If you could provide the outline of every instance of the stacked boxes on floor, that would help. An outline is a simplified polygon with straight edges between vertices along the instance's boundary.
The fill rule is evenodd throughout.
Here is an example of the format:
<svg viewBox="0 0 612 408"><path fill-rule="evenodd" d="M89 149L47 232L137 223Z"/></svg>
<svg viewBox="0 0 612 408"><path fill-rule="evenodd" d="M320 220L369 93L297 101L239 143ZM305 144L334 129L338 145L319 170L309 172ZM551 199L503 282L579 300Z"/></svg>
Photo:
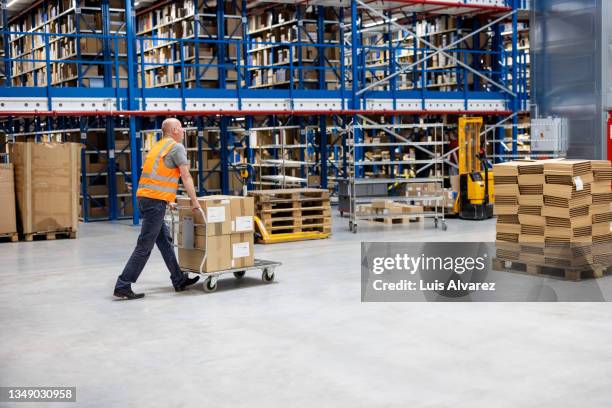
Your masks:
<svg viewBox="0 0 612 408"><path fill-rule="evenodd" d="M496 239L503 242L518 243L521 231L521 227L519 219L519 188L518 184L519 166L520 162L509 162L494 166L494 177L495 201L494 212L497 216L496 235Z"/></svg>
<svg viewBox="0 0 612 408"><path fill-rule="evenodd" d="M15 205L14 172L12 164L0 164L0 208L3 208L0 212L0 237L6 236L11 238L11 241L16 241L17 239L16 212Z"/></svg>
<svg viewBox="0 0 612 408"><path fill-rule="evenodd" d="M234 268L240 268L252 266L254 262L254 248L253 223L254 207L253 198L243 197L214 195L197 198L206 218L206 227L201 212L191 210L191 200L186 197L178 197L179 217L179 227L177 241L179 247L178 254L179 265L183 268L198 271L205 255L206 259L202 268L202 272L211 272ZM183 249L183 221L187 218L192 218L194 222L194 249Z"/></svg>
<svg viewBox="0 0 612 408"><path fill-rule="evenodd" d="M14 165L16 193L21 231L25 236L26 240L32 240L34 235L54 233L66 233L75 238L78 227L79 193L80 188L81 144L75 143L13 143L11 147L10 157Z"/></svg>
<svg viewBox="0 0 612 408"><path fill-rule="evenodd" d="M541 161L518 161L499 164L494 166L496 198L495 212L497 216L496 237L498 244L498 257L549 266L566 267L607 267L609 260L607 256L610 252L612 213L611 209L612 197L611 187L612 171L609 161L553 159Z"/></svg>

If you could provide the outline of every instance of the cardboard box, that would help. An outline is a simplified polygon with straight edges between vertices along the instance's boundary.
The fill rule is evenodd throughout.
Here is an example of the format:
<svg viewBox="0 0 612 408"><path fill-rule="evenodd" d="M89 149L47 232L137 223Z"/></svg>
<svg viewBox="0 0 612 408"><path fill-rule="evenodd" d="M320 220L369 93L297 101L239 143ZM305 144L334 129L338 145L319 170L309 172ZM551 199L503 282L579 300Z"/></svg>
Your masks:
<svg viewBox="0 0 612 408"><path fill-rule="evenodd" d="M537 225L521 224L520 227L520 232L521 236L526 235L533 235L544 236L544 234L545 226Z"/></svg>
<svg viewBox="0 0 612 408"><path fill-rule="evenodd" d="M568 218L589 216L590 213L588 204L584 206L567 208L562 207L546 206L542 207L542 215L548 217Z"/></svg>
<svg viewBox="0 0 612 408"><path fill-rule="evenodd" d="M494 174L494 185L509 184L518 184L518 177L516 176L508 176ZM460 176L455 176L458 177Z"/></svg>
<svg viewBox="0 0 612 408"><path fill-rule="evenodd" d="M571 185L577 186L580 191L582 185L589 184L594 181L594 177L592 173L585 174L577 176L571 173L559 171L546 171L545 176L545 180L547 184L557 184L566 185L573 186Z"/></svg>
<svg viewBox="0 0 612 408"><path fill-rule="evenodd" d="M538 243L543 244L545 241L545 236L543 235L522 234L521 234L518 238L518 242L521 243Z"/></svg>
<svg viewBox="0 0 612 408"><path fill-rule="evenodd" d="M518 216L520 223L521 224L537 226L545 226L545 221L546 221L544 216L533 215L529 214L519 214Z"/></svg>
<svg viewBox="0 0 612 408"><path fill-rule="evenodd" d="M572 240L586 237L590 238L592 234L592 227L590 224L587 226L573 228L569 228L546 226L545 229L545 233L546 237L553 237L564 238Z"/></svg>
<svg viewBox="0 0 612 408"><path fill-rule="evenodd" d="M518 211L519 215L523 214L528 215L541 216L542 207L536 206L519 206Z"/></svg>
<svg viewBox="0 0 612 408"><path fill-rule="evenodd" d="M220 236L209 236L207 240L207 254L202 272L210 272L227 269L231 268L230 244L231 240L230 235L224 235ZM194 270L199 270L203 258L205 253L197 249L192 249L194 250L178 248L178 258L179 264L182 268ZM195 246L199 248L204 247L204 241L206 237L195 235Z"/></svg>
<svg viewBox="0 0 612 408"><path fill-rule="evenodd" d="M519 242L519 234L505 233L497 233L496 236L496 240L498 241L514 243Z"/></svg>
<svg viewBox="0 0 612 408"><path fill-rule="evenodd" d="M591 217L587 215L587 216L576 217L570 218L552 217L546 216L546 227L572 228L577 228L590 226L592 223Z"/></svg>
<svg viewBox="0 0 612 408"><path fill-rule="evenodd" d="M502 184L498 185L495 185L495 190L496 198L498 195L507 196L518 196L519 194L519 188L517 184Z"/></svg>
<svg viewBox="0 0 612 408"><path fill-rule="evenodd" d="M612 191L611 189L611 185L610 181L595 181L591 183L591 193L594 194L602 194L609 193Z"/></svg>
<svg viewBox="0 0 612 408"><path fill-rule="evenodd" d="M0 212L0 234L9 234L17 232L16 219L16 207L15 194L14 173L13 164L0 164L0 208L2 209Z"/></svg>
<svg viewBox="0 0 612 408"><path fill-rule="evenodd" d="M499 223L499 221L496 225L496 233L499 234L520 234L521 232L521 225L519 224L509 224Z"/></svg>
<svg viewBox="0 0 612 408"><path fill-rule="evenodd" d="M14 164L16 193L21 232L26 234L30 233L66 230L77 231L78 225L81 154L81 144L75 143L13 143L11 147L11 160Z"/></svg>
<svg viewBox="0 0 612 408"><path fill-rule="evenodd" d="M610 222L604 222L600 223L594 223L592 226L592 232L594 236L606 235L611 233L612 231L612 226Z"/></svg>
<svg viewBox="0 0 612 408"><path fill-rule="evenodd" d="M544 185L542 184L529 185L523 184L524 185L519 185L519 194L524 196L525 195L535 195L539 196L543 195L544 187Z"/></svg>
<svg viewBox="0 0 612 408"><path fill-rule="evenodd" d="M503 205L518 206L519 202L517 196L512 196L496 195L495 198L495 205Z"/></svg>
<svg viewBox="0 0 612 408"><path fill-rule="evenodd" d="M454 192L459 193L460 185L460 176L458 175L451 175L450 178L450 182L451 190Z"/></svg>
<svg viewBox="0 0 612 408"><path fill-rule="evenodd" d="M248 267L254 265L254 234L251 232L247 233L237 233L231 234L231 268L237 268Z"/></svg>
<svg viewBox="0 0 612 408"><path fill-rule="evenodd" d="M231 233L231 217L230 200L224 196L218 196L215 198L210 198L213 196L207 196L203 197L199 197L198 200L207 218L207 226L200 225L195 227L195 234L212 236L227 235ZM199 212L194 212L191 208L191 200L187 197L182 196L177 198L177 202L179 207L179 218L194 216L194 224L204 224L204 220Z"/></svg>
<svg viewBox="0 0 612 408"><path fill-rule="evenodd" d="M519 205L524 206L538 206L542 207L544 204L544 199L543 195L519 195L518 200Z"/></svg>
<svg viewBox="0 0 612 408"><path fill-rule="evenodd" d="M577 184L561 184L551 183L547 181L543 189L543 194L546 195L555 197L570 198L583 197L583 196L591 194L591 183L583 183L577 180Z"/></svg>
<svg viewBox="0 0 612 408"><path fill-rule="evenodd" d="M252 232L254 231L254 197L231 196L212 195L207 197L210 198L228 199L230 203L230 212L229 212L231 227L231 233Z"/></svg>
<svg viewBox="0 0 612 408"><path fill-rule="evenodd" d="M588 160L557 159L555 160L548 160L544 162L544 173L546 174L551 171L556 172L556 171L563 172L571 174L575 176L586 175L591 174L592 171L591 162Z"/></svg>
<svg viewBox="0 0 612 408"><path fill-rule="evenodd" d="M587 205L591 205L593 203L594 197L590 195L587 195L575 198L564 198L546 195L544 197L544 206L560 207L565 208L573 208Z"/></svg>
<svg viewBox="0 0 612 408"><path fill-rule="evenodd" d="M496 203L494 206L494 214L497 215L508 215L517 214L519 209L519 205L504 205Z"/></svg>
<svg viewBox="0 0 612 408"><path fill-rule="evenodd" d="M523 185L543 185L545 182L545 178L544 174L522 174L518 176L518 184L522 186Z"/></svg>

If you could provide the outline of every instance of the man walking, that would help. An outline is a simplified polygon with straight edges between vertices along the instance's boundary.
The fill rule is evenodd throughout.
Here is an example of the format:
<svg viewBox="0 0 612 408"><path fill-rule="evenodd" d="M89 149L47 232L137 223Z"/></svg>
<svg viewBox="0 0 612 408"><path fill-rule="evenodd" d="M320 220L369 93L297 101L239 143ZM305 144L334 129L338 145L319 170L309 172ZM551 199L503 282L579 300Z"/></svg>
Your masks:
<svg viewBox="0 0 612 408"><path fill-rule="evenodd" d="M200 277L190 278L181 270L176 258L172 243L172 238L164 220L166 205L175 201L180 175L184 187L191 200L194 211L200 210L192 178L189 171L190 165L185 148L181 143L185 134L180 121L174 118L167 118L162 124L163 139L154 144L145 161L137 190L138 204L139 211L143 219L141 231L136 246L123 271L117 280L114 292L114 296L124 299L136 299L144 297L144 294L134 293L131 288L131 284L136 282L150 255L154 245L158 247L166 265L170 272L172 284L177 292L185 291L186 287L197 282Z"/></svg>

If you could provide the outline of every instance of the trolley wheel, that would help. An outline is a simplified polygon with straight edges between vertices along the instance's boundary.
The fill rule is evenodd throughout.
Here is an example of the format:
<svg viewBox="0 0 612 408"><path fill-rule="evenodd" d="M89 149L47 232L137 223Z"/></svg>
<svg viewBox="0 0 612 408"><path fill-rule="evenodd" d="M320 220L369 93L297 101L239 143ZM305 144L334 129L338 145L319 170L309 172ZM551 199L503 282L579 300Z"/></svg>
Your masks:
<svg viewBox="0 0 612 408"><path fill-rule="evenodd" d="M266 283L271 283L273 280L274 282L275 275L273 270L270 270L266 268L266 269L263 270L262 275L262 281Z"/></svg>
<svg viewBox="0 0 612 408"><path fill-rule="evenodd" d="M233 274L236 279L241 279L245 276L245 272L247 271L236 271L238 272L234 272Z"/></svg>
<svg viewBox="0 0 612 408"><path fill-rule="evenodd" d="M349 231L352 231L353 229L353 222L351 221L349 221Z"/></svg>
<svg viewBox="0 0 612 408"><path fill-rule="evenodd" d="M213 280L212 277L207 277L203 283L203 287L204 291L208 293L216 291L217 287L217 283L215 280L214 285L212 284Z"/></svg>
<svg viewBox="0 0 612 408"><path fill-rule="evenodd" d="M448 227L447 226L447 225L443 220L442 225L442 230L445 231L446 231Z"/></svg>
<svg viewBox="0 0 612 408"><path fill-rule="evenodd" d="M357 225L356 222L353 226L353 233L357 233Z"/></svg>
<svg viewBox="0 0 612 408"><path fill-rule="evenodd" d="M436 217L434 220L434 227L437 228L438 228L438 220Z"/></svg>

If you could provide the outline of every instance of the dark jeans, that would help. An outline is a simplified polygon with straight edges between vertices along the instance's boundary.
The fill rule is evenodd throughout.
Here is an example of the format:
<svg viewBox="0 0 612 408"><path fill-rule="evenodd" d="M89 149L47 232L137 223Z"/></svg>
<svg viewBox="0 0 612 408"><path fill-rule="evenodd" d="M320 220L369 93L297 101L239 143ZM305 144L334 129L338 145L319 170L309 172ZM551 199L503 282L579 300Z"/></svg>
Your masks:
<svg viewBox="0 0 612 408"><path fill-rule="evenodd" d="M167 203L165 201L141 197L138 200L138 207L143 220L140 234L138 239L137 244L122 273L118 278L116 284L116 289L126 289L130 288L131 283L135 283L149 258L154 245L156 245L160 251L167 267L170 271L172 284L176 287L180 285L186 278L184 274L179 267L172 244L172 238L167 226L164 222L165 211Z"/></svg>

